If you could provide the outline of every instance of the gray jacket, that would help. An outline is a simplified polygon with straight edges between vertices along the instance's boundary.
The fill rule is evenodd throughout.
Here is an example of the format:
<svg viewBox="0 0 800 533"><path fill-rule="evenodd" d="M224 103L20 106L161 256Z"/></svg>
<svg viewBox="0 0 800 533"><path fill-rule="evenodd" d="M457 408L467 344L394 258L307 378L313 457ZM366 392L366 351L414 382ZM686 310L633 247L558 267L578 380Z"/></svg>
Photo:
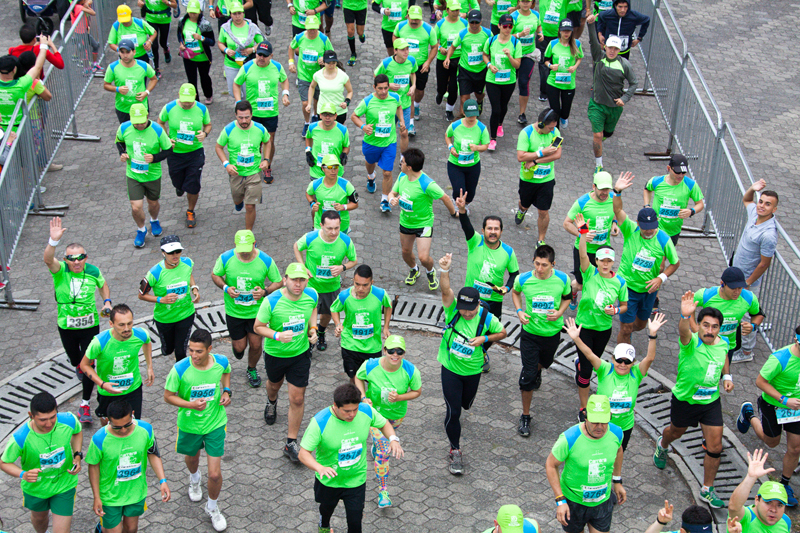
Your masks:
<svg viewBox="0 0 800 533"><path fill-rule="evenodd" d="M594 23L588 25L588 30L590 41L592 57L594 62L593 83L593 93L592 97L595 102L610 107L618 107L614 100L620 97L625 104L631 99L638 86L638 80L629 61L619 55L613 60L607 60L603 48L599 41ZM628 89L624 90L625 79L628 83Z"/></svg>

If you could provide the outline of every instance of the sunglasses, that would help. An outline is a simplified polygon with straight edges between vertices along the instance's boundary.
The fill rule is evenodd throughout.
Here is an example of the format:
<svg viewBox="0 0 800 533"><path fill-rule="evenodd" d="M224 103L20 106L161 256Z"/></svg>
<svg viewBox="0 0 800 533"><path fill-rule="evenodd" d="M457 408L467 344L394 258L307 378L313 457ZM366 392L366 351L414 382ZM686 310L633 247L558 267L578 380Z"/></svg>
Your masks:
<svg viewBox="0 0 800 533"><path fill-rule="evenodd" d="M510 24L505 24L498 27L506 29L510 29L514 26Z"/></svg>
<svg viewBox="0 0 800 533"><path fill-rule="evenodd" d="M87 258L87 253L82 253L84 254L72 255L66 255L64 259L71 262L75 262L83 260Z"/></svg>
<svg viewBox="0 0 800 533"><path fill-rule="evenodd" d="M620 364L628 365L633 364L633 361L629 361L625 359L616 359L615 357L614 361L615 363Z"/></svg>
<svg viewBox="0 0 800 533"><path fill-rule="evenodd" d="M133 425L135 421L131 420L130 422L124 425L120 426L110 425L109 423L110 428L116 430L121 430L129 427Z"/></svg>
<svg viewBox="0 0 800 533"><path fill-rule="evenodd" d="M688 173L685 171L682 172L678 171L677 171L673 169L673 172L678 175L683 175Z"/></svg>
<svg viewBox="0 0 800 533"><path fill-rule="evenodd" d="M390 349L386 349L387 354L391 355L395 355L396 354L401 356L405 354L405 350L398 348L394 348Z"/></svg>
<svg viewBox="0 0 800 533"><path fill-rule="evenodd" d="M481 25L481 21L470 21L469 24Z"/></svg>
<svg viewBox="0 0 800 533"><path fill-rule="evenodd" d="M339 167L339 165L322 165L322 168L325 169L338 169Z"/></svg>
<svg viewBox="0 0 800 533"><path fill-rule="evenodd" d="M169 252L164 252L165 254L170 255L181 254L183 250L181 249L179 250L177 250Z"/></svg>

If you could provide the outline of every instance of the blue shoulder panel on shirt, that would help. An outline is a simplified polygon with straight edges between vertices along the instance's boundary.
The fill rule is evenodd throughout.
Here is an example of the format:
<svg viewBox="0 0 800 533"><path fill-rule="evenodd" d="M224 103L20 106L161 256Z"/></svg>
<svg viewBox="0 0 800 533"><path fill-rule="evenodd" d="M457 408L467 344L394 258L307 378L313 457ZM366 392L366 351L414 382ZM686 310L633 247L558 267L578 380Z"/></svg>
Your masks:
<svg viewBox="0 0 800 533"><path fill-rule="evenodd" d="M771 354L777 358L781 366L782 370L786 370L785 369L792 355L789 349L783 348Z"/></svg>
<svg viewBox="0 0 800 533"><path fill-rule="evenodd" d="M253 121L251 124L260 130L261 130L262 134L266 132L266 131L265 127L261 124L257 122Z"/></svg>
<svg viewBox="0 0 800 533"><path fill-rule="evenodd" d="M687 176L683 180L690 192L693 189L696 184L696 182L692 179Z"/></svg>
<svg viewBox="0 0 800 533"><path fill-rule="evenodd" d="M570 283L568 275L563 272L559 270L554 269L554 273L563 283L568 285Z"/></svg>
<svg viewBox="0 0 800 533"><path fill-rule="evenodd" d="M532 271L527 271L519 276L518 278L520 286L523 287L528 280L529 279L530 279L533 273Z"/></svg>
<svg viewBox="0 0 800 533"><path fill-rule="evenodd" d="M157 136L159 137L163 134L163 129L160 125L155 122L151 121L150 125L154 131L155 131Z"/></svg>
<svg viewBox="0 0 800 533"><path fill-rule="evenodd" d="M268 268L272 265L273 261L273 260L266 252L259 250L259 258L266 267Z"/></svg>
<svg viewBox="0 0 800 533"><path fill-rule="evenodd" d="M477 121L477 124L482 134L486 129L486 127L481 121Z"/></svg>
<svg viewBox="0 0 800 533"><path fill-rule="evenodd" d="M17 444L20 449L23 449L26 439L31 430L29 424L25 423L24 425L15 432L14 431L13 437Z"/></svg>
<svg viewBox="0 0 800 533"><path fill-rule="evenodd" d="M609 423L609 430L617 437L620 442L621 443L623 439L623 432L621 428L615 424L613 423Z"/></svg>
<svg viewBox="0 0 800 533"><path fill-rule="evenodd" d="M503 242L501 242L501 246L504 251L505 251L510 258L513 253L513 248L509 245Z"/></svg>
<svg viewBox="0 0 800 533"><path fill-rule="evenodd" d="M379 363L380 359L378 358L371 358L366 361L366 367L365 367L367 375L368 376L370 372L379 366Z"/></svg>
<svg viewBox="0 0 800 533"><path fill-rule="evenodd" d="M113 28L118 31L120 25L119 21L115 21L112 25ZM117 62L114 63L118 63L118 60Z"/></svg>
<svg viewBox="0 0 800 533"><path fill-rule="evenodd" d="M57 421L68 426L74 430L76 426L77 422L76 418L73 414L69 412L63 413L57 413Z"/></svg>
<svg viewBox="0 0 800 533"><path fill-rule="evenodd" d="M281 298L282 297L282 293L280 290L276 290L266 297L271 309L274 310L278 302Z"/></svg>
<svg viewBox="0 0 800 533"><path fill-rule="evenodd" d="M339 131L346 137L348 137L348 132L347 127L337 122L335 124Z"/></svg>
<svg viewBox="0 0 800 533"><path fill-rule="evenodd" d="M403 368L406 372L408 376L409 380L413 377L415 370L415 366L409 361L405 359L402 362L402 366Z"/></svg>
<svg viewBox="0 0 800 533"><path fill-rule="evenodd" d="M314 133L313 132L321 123L321 121L316 121L318 122L313 122L309 125L308 130L308 132Z"/></svg>
<svg viewBox="0 0 800 533"><path fill-rule="evenodd" d="M345 193L347 189L347 180L344 178L338 178L337 180L337 184Z"/></svg>
<svg viewBox="0 0 800 533"><path fill-rule="evenodd" d="M136 60L137 65L142 68L146 72L149 65L149 64L145 62L140 60Z"/></svg>
<svg viewBox="0 0 800 533"><path fill-rule="evenodd" d="M791 525L791 520L785 513L782 517L782 519L785 523L787 527L787 531L791 531L792 523Z"/></svg>
<svg viewBox="0 0 800 533"><path fill-rule="evenodd" d="M148 343L150 340L149 334L142 328L138 327L134 327L132 331L133 331L133 335L144 343Z"/></svg>
<svg viewBox="0 0 800 533"><path fill-rule="evenodd" d="M400 97L397 93L391 92L389 92L389 97L393 98L395 100L399 103L400 101Z"/></svg>
<svg viewBox="0 0 800 533"><path fill-rule="evenodd" d="M425 22L423 22L423 27L429 36L433 28L431 25Z"/></svg>
<svg viewBox="0 0 800 533"><path fill-rule="evenodd" d="M709 300L717 295L719 291L719 287L714 287L703 290L703 297L702 299L704 308Z"/></svg>
<svg viewBox="0 0 800 533"><path fill-rule="evenodd" d="M235 127L236 126L236 122L234 121L225 126L224 130L226 133L226 135L230 136L231 132Z"/></svg>
<svg viewBox="0 0 800 533"><path fill-rule="evenodd" d="M246 74L249 73L250 67L251 69L254 63L254 60L251 60L244 63L243 67Z"/></svg>
<svg viewBox="0 0 800 533"><path fill-rule="evenodd" d="M107 426L104 426L93 435L92 439L92 443L101 451L102 451L105 438L107 434Z"/></svg>
<svg viewBox="0 0 800 533"><path fill-rule="evenodd" d="M563 433L567 441L568 449L570 449L581 435L580 425L575 425Z"/></svg>
<svg viewBox="0 0 800 533"><path fill-rule="evenodd" d="M468 31L468 29L465 29L459 32L459 38L463 39L463 38L466 34Z"/></svg>
<svg viewBox="0 0 800 533"><path fill-rule="evenodd" d="M387 68L391 63L393 59L393 57L387 57L382 60L382 64L384 68Z"/></svg>
<svg viewBox="0 0 800 533"><path fill-rule="evenodd" d="M750 290L744 289L743 289L740 295L746 302L748 306L753 304L752 303L754 299L754 295Z"/></svg>
<svg viewBox="0 0 800 533"><path fill-rule="evenodd" d="M167 103L165 107L166 112L168 113L176 106L178 102L177 100L173 100L173 101Z"/></svg>
<svg viewBox="0 0 800 533"><path fill-rule="evenodd" d="M190 258L183 256L180 259L180 261L190 267L193 267L193 262Z"/></svg>
<svg viewBox="0 0 800 533"><path fill-rule="evenodd" d="M325 428L332 415L330 408L324 410L319 412L312 418L316 421L318 425L320 430L320 434L324 433Z"/></svg>
<svg viewBox="0 0 800 533"><path fill-rule="evenodd" d="M151 268L149 272L154 277L157 282L160 277L160 273L162 272L163 268L160 263L158 263Z"/></svg>
<svg viewBox="0 0 800 533"><path fill-rule="evenodd" d="M491 36L491 32L488 28L482 27L482 30L487 36Z"/></svg>
<svg viewBox="0 0 800 533"><path fill-rule="evenodd" d="M621 285L621 287L624 287L626 284L626 280L619 275L614 276L618 279Z"/></svg>
<svg viewBox="0 0 800 533"><path fill-rule="evenodd" d="M371 418L373 417L372 407L369 405L365 403L359 403L359 405L358 410Z"/></svg>
<svg viewBox="0 0 800 533"><path fill-rule="evenodd" d="M105 330L96 336L98 340L101 350L103 350L111 338L111 330Z"/></svg>
<svg viewBox="0 0 800 533"><path fill-rule="evenodd" d="M139 18L133 17L132 19L134 23L138 25L139 27L143 29L144 27L144 22L143 20Z"/></svg>
<svg viewBox="0 0 800 533"><path fill-rule="evenodd" d="M342 232L339 233L339 238L343 241L347 247L349 247L351 243L351 239L349 236Z"/></svg>
<svg viewBox="0 0 800 533"><path fill-rule="evenodd" d="M700 347L702 344L702 340L698 335L696 348Z"/></svg>
<svg viewBox="0 0 800 533"><path fill-rule="evenodd" d="M284 70L281 63L273 59L271 62L272 62L272 64L276 66L276 68L279 73Z"/></svg>
<svg viewBox="0 0 800 533"><path fill-rule="evenodd" d="M232 249L221 254L221 261L224 268L230 260L235 256L235 251L236 250Z"/></svg>
<svg viewBox="0 0 800 533"><path fill-rule="evenodd" d="M341 292L340 292L337 298L341 303L343 306L347 299L351 294L351 288L349 288L345 290Z"/></svg>
<svg viewBox="0 0 800 533"><path fill-rule="evenodd" d="M584 194L584 195L580 197L577 201L580 208L583 209L590 199L591 198L589 194Z"/></svg>
<svg viewBox="0 0 800 533"><path fill-rule="evenodd" d="M203 115L207 112L207 107L203 103L197 102L196 101L196 105Z"/></svg>
<svg viewBox="0 0 800 533"><path fill-rule="evenodd" d="M373 98L373 94L369 94L364 100L365 106L368 107L370 103L372 98Z"/></svg>
<svg viewBox="0 0 800 533"><path fill-rule="evenodd" d="M316 231L309 232L305 235L306 241L306 245L309 246L315 239L319 237L319 230L314 230Z"/></svg>
<svg viewBox="0 0 800 533"><path fill-rule="evenodd" d="M658 230L657 237L657 238L659 245L663 248L661 249L666 248L667 244L671 240L669 236L666 232L662 230Z"/></svg>
<svg viewBox="0 0 800 533"><path fill-rule="evenodd" d="M174 367L177 373L179 378L181 378L189 367L191 362L191 360L188 356L175 364Z"/></svg>
<svg viewBox="0 0 800 533"><path fill-rule="evenodd" d="M428 187L433 181L427 174L423 173L422 173L418 179L418 180L423 192L427 192L426 191Z"/></svg>
<svg viewBox="0 0 800 533"><path fill-rule="evenodd" d="M148 436L152 437L153 435L153 428L151 424L150 423L143 420L137 420L136 425L141 428L148 432Z"/></svg>
<svg viewBox="0 0 800 533"><path fill-rule="evenodd" d="M312 182L312 187L315 192L322 184L324 180L324 177L322 177L317 179Z"/></svg>
<svg viewBox="0 0 800 533"><path fill-rule="evenodd" d="M223 355L217 354L213 354L215 361L224 369L228 367L229 365L229 361L227 357Z"/></svg>
<svg viewBox="0 0 800 533"><path fill-rule="evenodd" d="M378 300L382 302L385 294L385 290L381 288L379 288L373 285L371 289L371 294L373 294Z"/></svg>
<svg viewBox="0 0 800 533"><path fill-rule="evenodd" d="M456 129L462 125L462 120L460 119L453 123L452 124L452 130L455 132Z"/></svg>
<svg viewBox="0 0 800 533"><path fill-rule="evenodd" d="M315 305L315 307L318 301L318 294L315 290L310 288L307 288L302 292L314 300Z"/></svg>
<svg viewBox="0 0 800 533"><path fill-rule="evenodd" d="M124 134L129 127L131 127L132 123L129 121L125 121L127 122L123 122L120 126L120 131L124 136Z"/></svg>

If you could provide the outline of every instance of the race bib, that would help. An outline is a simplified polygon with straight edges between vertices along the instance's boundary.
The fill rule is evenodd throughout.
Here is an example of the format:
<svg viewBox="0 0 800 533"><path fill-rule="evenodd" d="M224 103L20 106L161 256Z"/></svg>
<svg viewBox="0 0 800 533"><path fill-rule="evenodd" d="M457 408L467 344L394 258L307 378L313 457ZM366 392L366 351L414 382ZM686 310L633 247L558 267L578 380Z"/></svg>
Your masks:
<svg viewBox="0 0 800 533"><path fill-rule="evenodd" d="M474 354L475 348L458 340L453 340L450 345L449 352L453 355L461 359L468 359Z"/></svg>
<svg viewBox="0 0 800 533"><path fill-rule="evenodd" d="M555 72L555 83L560 84L570 84L572 79L570 72Z"/></svg>
<svg viewBox="0 0 800 533"><path fill-rule="evenodd" d="M191 131L183 130L178 130L176 141L180 143L185 144L191 145L195 143L196 137L195 132Z"/></svg>
<svg viewBox="0 0 800 533"><path fill-rule="evenodd" d="M625 50L628 49L629 45L629 36L621 36L617 35L616 37L617 37L621 40L622 44L621 46L621 50ZM610 37L614 36L613 34L608 37Z"/></svg>
<svg viewBox="0 0 800 533"><path fill-rule="evenodd" d="M453 33L449 35L448 35L445 48L449 48L451 46L458 36L458 34L457 33Z"/></svg>
<svg viewBox="0 0 800 533"><path fill-rule="evenodd" d="M271 96L266 98L257 98L257 109L261 111L274 111L274 100Z"/></svg>
<svg viewBox="0 0 800 533"><path fill-rule="evenodd" d="M301 60L307 63L311 63L316 64L319 56L317 52L313 50L306 50L302 52Z"/></svg>
<svg viewBox="0 0 800 533"><path fill-rule="evenodd" d="M595 236L590 243L600 245L605 244L608 238L608 231L599 231L595 234Z"/></svg>
<svg viewBox="0 0 800 533"><path fill-rule="evenodd" d="M194 52L200 52L201 50L201 46L198 40L186 40L185 43L185 47L190 50Z"/></svg>
<svg viewBox="0 0 800 533"><path fill-rule="evenodd" d="M65 448L62 446L48 453L40 454L39 457L41 470L45 471L59 469L64 463L66 459Z"/></svg>
<svg viewBox="0 0 800 533"><path fill-rule="evenodd" d="M662 205L659 209L659 218L665 218L674 219L679 218L678 216L680 209L679 207L671 205Z"/></svg>
<svg viewBox="0 0 800 533"><path fill-rule="evenodd" d="M477 290L482 297L487 297L491 295L493 291L491 287L487 284L481 281L475 280L473 283L473 287Z"/></svg>
<svg viewBox="0 0 800 533"><path fill-rule="evenodd" d="M478 65L484 62L482 53L468 53L467 56L467 63L471 66Z"/></svg>
<svg viewBox="0 0 800 533"><path fill-rule="evenodd" d="M239 153L237 156L237 165L250 166L255 163L255 154L247 154Z"/></svg>
<svg viewBox="0 0 800 533"><path fill-rule="evenodd" d="M410 76L408 75L397 75L395 76L394 77L394 83L401 86L402 87L408 86L410 81Z"/></svg>
<svg viewBox="0 0 800 533"><path fill-rule="evenodd" d="M338 455L338 467L348 467L356 464L360 459L362 452L362 444L357 444L340 448Z"/></svg>
<svg viewBox="0 0 800 533"><path fill-rule="evenodd" d="M611 413L618 415L630 411L632 404L632 397L625 391L615 391L610 398L610 405Z"/></svg>
<svg viewBox="0 0 800 533"><path fill-rule="evenodd" d="M506 13L511 7L511 3L507 1L503 0L499 0L496 5L497 7L497 12L500 13Z"/></svg>
<svg viewBox="0 0 800 533"><path fill-rule="evenodd" d="M649 255L646 250L640 250L636 255L632 264L633 269L642 272L650 272L655 264L655 258Z"/></svg>
<svg viewBox="0 0 800 533"><path fill-rule="evenodd" d="M124 391L129 389L133 385L134 379L133 373L124 373L126 374L112 375L108 376L108 381L112 383L113 387L119 390Z"/></svg>
<svg viewBox="0 0 800 533"><path fill-rule="evenodd" d="M554 298L550 296L535 296L531 298L531 313L542 314L547 314L555 309L554 302Z"/></svg>
<svg viewBox="0 0 800 533"><path fill-rule="evenodd" d="M560 21L560 17L558 11L549 10L544 13L543 23L549 24L553 24L558 25Z"/></svg>
<svg viewBox="0 0 800 533"><path fill-rule="evenodd" d="M142 160L132 159L130 160L131 168L132 172L139 174L144 174L148 173L149 169L149 164Z"/></svg>
<svg viewBox="0 0 800 533"><path fill-rule="evenodd" d="M693 400L699 400L697 401L707 400L717 392L718 388L717 386L711 387L705 387L699 386L692 397Z"/></svg>
<svg viewBox="0 0 800 533"><path fill-rule="evenodd" d="M608 483L600 485L592 486L581 485L584 503L591 502L598 502L602 500L605 496L607 492L608 488Z"/></svg>
<svg viewBox="0 0 800 533"><path fill-rule="evenodd" d="M458 163L462 164L473 163L475 160L475 156L474 152L470 151L458 151Z"/></svg>
<svg viewBox="0 0 800 533"><path fill-rule="evenodd" d="M202 399L210 399L215 397L216 388L216 384L204 384L202 385L192 386L191 388L189 400Z"/></svg>
<svg viewBox="0 0 800 533"><path fill-rule="evenodd" d="M125 35L121 35L120 38L119 42L120 42L125 39L129 39L133 41L134 46L137 48L139 47L138 39L136 34L127 34Z"/></svg>
<svg viewBox="0 0 800 533"><path fill-rule="evenodd" d="M601 0L601 1L597 3L597 6L600 11L604 11L612 8L613 6L613 0Z"/></svg>
<svg viewBox="0 0 800 533"><path fill-rule="evenodd" d="M392 124L377 124L374 128L374 133L375 137L382 138L388 138L391 133Z"/></svg>
<svg viewBox="0 0 800 533"><path fill-rule="evenodd" d="M249 306L257 305L257 301L254 299L252 291L239 291L239 295L233 300L236 305Z"/></svg>
<svg viewBox="0 0 800 533"><path fill-rule="evenodd" d="M406 40L409 46L409 50L412 56L414 52L419 50L419 41L420 40L407 38Z"/></svg>
<svg viewBox="0 0 800 533"><path fill-rule="evenodd" d="M353 339L358 340L365 340L373 337L374 331L374 326L370 325L352 325L352 335Z"/></svg>
<svg viewBox="0 0 800 533"><path fill-rule="evenodd" d="M536 165L533 170L534 179L543 179L549 175L551 171L551 167L548 163L547 165Z"/></svg>
<svg viewBox="0 0 800 533"><path fill-rule="evenodd" d="M534 38L535 36L533 31L532 33L528 34L530 35L520 37L520 43L524 46L528 46L532 44L534 44ZM526 28L531 28L527 26L526 26Z"/></svg>
<svg viewBox="0 0 800 533"><path fill-rule="evenodd" d="M178 283L171 284L166 287L166 294L176 294L179 300L187 296L188 290L188 282L180 282Z"/></svg>
<svg viewBox="0 0 800 533"><path fill-rule="evenodd" d="M400 209L405 212L412 212L413 210L413 201L406 198L406 197L402 196L398 198Z"/></svg>
<svg viewBox="0 0 800 533"><path fill-rule="evenodd" d="M331 271L331 267L326 267L318 266L316 269L316 277L319 279L333 279L334 277Z"/></svg>
<svg viewBox="0 0 800 533"><path fill-rule="evenodd" d="M76 317L66 316L66 328L83 329L93 327L95 323L95 318L94 313L90 315Z"/></svg>
<svg viewBox="0 0 800 533"><path fill-rule="evenodd" d="M391 21L398 21L402 20L402 9L400 4L392 3L390 8L390 12L388 18Z"/></svg>
<svg viewBox="0 0 800 533"><path fill-rule="evenodd" d="M731 319L726 318L720 328L720 335L727 335L735 333L736 330L739 324L739 320Z"/></svg>
<svg viewBox="0 0 800 533"><path fill-rule="evenodd" d="M282 331L292 331L292 338L303 333L305 329L305 321L301 319L294 319L283 323L282 327Z"/></svg>
<svg viewBox="0 0 800 533"><path fill-rule="evenodd" d="M776 417L779 424L785 424L800 421L800 410L793 410L786 408L775 408Z"/></svg>
<svg viewBox="0 0 800 533"><path fill-rule="evenodd" d="M124 465L118 465L117 470L117 482L125 482L133 480L139 478L141 475L141 463L135 463L137 464Z"/></svg>
<svg viewBox="0 0 800 533"><path fill-rule="evenodd" d="M511 69L504 69L498 70L495 74L495 82L505 82L510 81L511 77Z"/></svg>
<svg viewBox="0 0 800 533"><path fill-rule="evenodd" d="M304 26L307 16L306 17L305 13L299 13L298 16L299 22L301 26Z"/></svg>

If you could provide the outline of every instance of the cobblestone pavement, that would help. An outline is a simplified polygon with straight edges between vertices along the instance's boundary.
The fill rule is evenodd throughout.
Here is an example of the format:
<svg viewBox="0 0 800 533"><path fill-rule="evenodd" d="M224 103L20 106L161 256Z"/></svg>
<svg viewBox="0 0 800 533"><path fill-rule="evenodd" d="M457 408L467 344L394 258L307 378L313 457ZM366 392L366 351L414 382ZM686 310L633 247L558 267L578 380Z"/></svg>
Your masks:
<svg viewBox="0 0 800 533"><path fill-rule="evenodd" d="M518 352L493 349L492 372L484 376L473 408L462 418L466 475L456 479L447 470L447 439L442 426L445 408L441 393L439 364L434 360L440 337L422 332L402 332L408 344L408 359L420 367L423 396L409 404L409 412L398 431L406 453L405 460L391 460L389 487L394 506L384 510L377 509L377 485L370 460L363 530L373 532L409 532L482 531L490 527L498 506L515 502L546 531L560 531L554 512L553 496L543 470L545 461L558 435L576 422L574 403L557 399L576 397L573 382L557 372L545 372L541 389L534 394L533 434L528 440L515 435L521 408L516 383L520 368ZM317 507L313 500L313 474L306 467L293 465L281 455L286 431L287 396L284 389L279 395L277 424L268 428L261 417L266 398L265 389L248 390L244 361L233 360L229 344L222 338L213 350L232 359L234 400L229 410L227 447L222 464L224 480L219 503L228 521L228 531L269 532L316 532ZM173 361L167 356L155 358L156 383L145 391L143 418L153 423L174 500L161 504L153 487L147 501L150 510L141 518L140 529L149 532L199 532L214 531L202 510L203 503L191 503L188 498L188 476L182 458L174 452L176 409L162 401L163 383ZM676 513L690 503L690 493L673 462L661 473L652 464L652 441L636 428L623 467L624 481L630 500L614 510L614 531L642 531L651 523L666 497L675 505ZM331 403L332 390L347 379L342 370L338 342L333 341L325 353L314 352L303 430L311 416ZM5 476L0 492L5 528L16 533L32 533L26 512L18 505L19 483ZM86 474L81 473L73 531L88 531L96 521L91 509L91 491ZM340 505L331 524L336 532L346 531L344 511ZM98 426L97 422L84 435L85 446ZM76 410L77 401L63 408ZM201 472L205 473L205 459L201 460ZM157 484L150 472L150 486Z"/></svg>
<svg viewBox="0 0 800 533"><path fill-rule="evenodd" d="M152 306L136 299L138 281L160 258L157 241L150 235L143 250L133 248L134 229L124 188L124 170L112 141L117 125L113 112L113 94L102 91L102 82L96 79L76 114L80 131L101 135L101 143L65 142L57 157L65 169L46 176L44 202L71 204L63 225L68 228L65 240L85 242L91 261L102 269L109 283L114 301L129 303L139 318L152 314ZM165 233L179 233L196 267L195 276L205 302L221 298L209 275L218 254L232 247L233 233L243 227L242 215L234 215L226 176L212 150L220 129L233 118L231 97L221 93L226 90L220 57L215 54L213 70L215 101L210 107L214 130L205 144L207 159L195 230L184 228L185 201L172 195L165 169L161 217ZM15 298L38 298L43 301L37 313L0 311L0 320L6 333L2 341L2 375L9 374L59 349L51 279L40 259L48 234L46 219L33 217L27 221L12 267ZM303 123L296 91L292 87L291 106L281 110L273 185L265 186L264 204L259 206L255 232L261 248L274 257L282 268L292 260L291 245L311 227L303 193L309 178L299 134ZM345 176L352 181L361 195L360 208L352 214L352 234L360 259L375 269L375 283L393 294L418 295L430 292L422 283L410 288L401 283L407 269L400 257L397 233L397 213L382 215L378 208L379 197L366 193L360 132L348 121L353 149ZM515 155L518 103L515 95L505 122L506 136L498 141L498 150L483 157L483 173L471 217L478 226L485 214L501 214L507 223L503 239L516 249L523 269L531 269L531 256L536 237L536 220L530 217L519 227L510 222L517 200L518 165ZM560 226L573 200L591 189L591 173L594 167L586 110L590 81L589 60L578 71L578 89L561 161L556 164L557 183L548 238L557 253L557 268L570 272L572 238ZM670 320L661 337L656 369L674 380L677 363L678 297L687 290L715 285L724 266L717 243L712 239L683 237L679 245L680 269L661 291L661 303ZM652 176L664 174L666 163L649 161L640 154L663 142L664 125L653 100L637 97L627 106L615 136L606 143L605 167L615 175L626 169L636 173L636 191ZM422 107L422 118L417 123L417 137L409 144L424 149L428 159L425 170L447 190L444 110L434 105L435 82L431 80ZM447 251L454 254L453 284L462 282L467 252L460 227L437 202L432 255L437 258ZM385 55L375 15L371 12L366 45L359 45L359 64L349 70L357 102L371 90L372 70ZM756 361L733 367L736 392L722 400L727 422L732 424L741 401L755 398L755 377L769 350L759 341ZM178 87L185 79L181 64L176 61L161 68L165 75L150 97L154 111L176 97ZM276 21L272 38L278 61L286 62L290 31L287 12L277 3L274 9ZM14 9L0 15L0 46L15 45L18 22ZM341 13L337 11L332 40L336 49L345 57L347 46ZM431 482L432 492L421 497L422 502L453 490L448 484ZM624 198L628 212L635 213L641 206L640 192L630 192ZM535 90L526 114L534 118L545 105L536 101ZM499 391L515 391L516 378L511 371ZM642 353L646 347L646 336L637 334L633 343ZM452 517L434 513L427 517L447 523ZM784 446L769 459L777 467ZM756 445L751 433L743 440L750 449ZM487 446L502 449L502 441L487 440ZM643 74L641 60L633 58L640 78ZM268 471L269 479L282 479L280 473ZM169 37L174 51L178 49L174 34ZM623 243L619 237L614 243L619 252ZM644 451L640 461L650 461ZM300 484L308 492L311 484ZM488 124L488 112L481 117Z"/></svg>

